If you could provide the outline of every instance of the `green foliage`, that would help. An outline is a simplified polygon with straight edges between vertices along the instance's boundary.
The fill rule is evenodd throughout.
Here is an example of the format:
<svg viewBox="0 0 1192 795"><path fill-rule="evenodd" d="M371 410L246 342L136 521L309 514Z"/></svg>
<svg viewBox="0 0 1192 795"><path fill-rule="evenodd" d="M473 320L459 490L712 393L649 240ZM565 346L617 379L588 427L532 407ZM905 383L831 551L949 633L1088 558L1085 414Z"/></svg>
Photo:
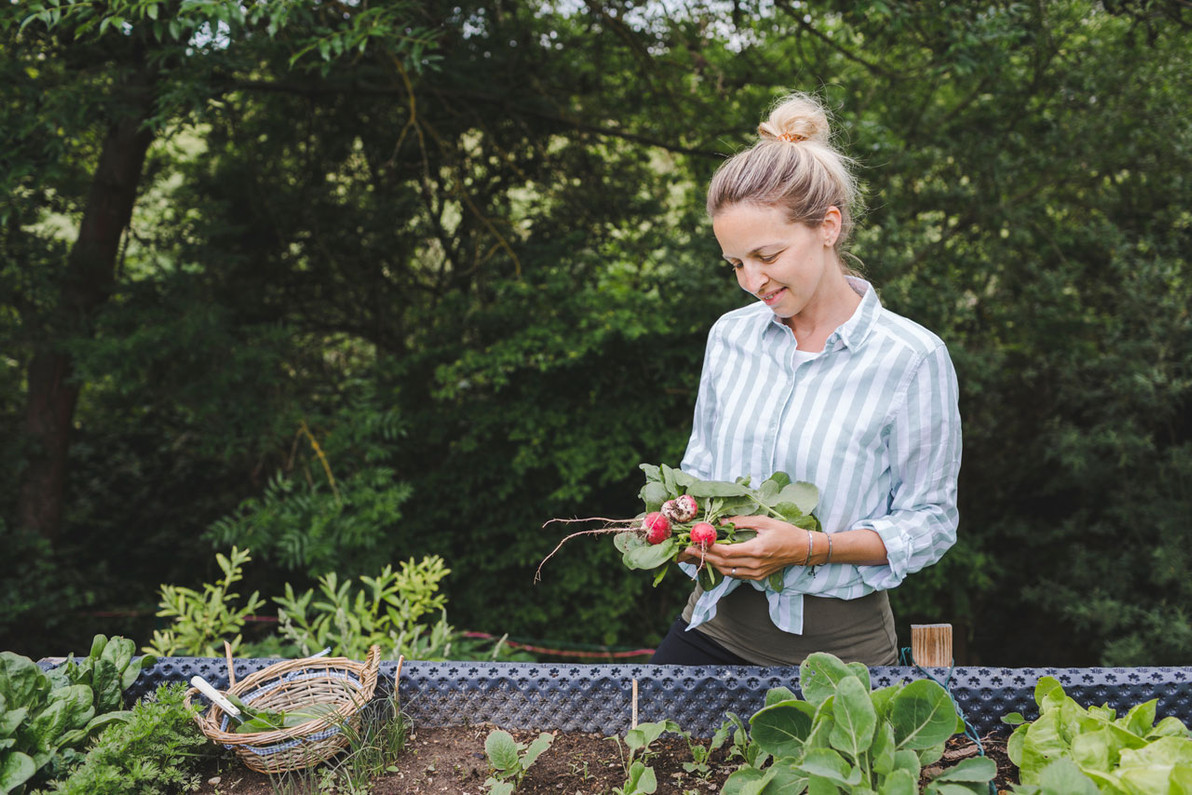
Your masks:
<svg viewBox="0 0 1192 795"><path fill-rule="evenodd" d="M339 582L334 572L320 577L318 601L314 589L297 594L287 582L284 596L273 599L279 606L279 635L293 642L305 656L328 647L336 655L362 659L371 645L380 645L384 659L395 659L399 656L422 660L447 659L456 633L446 622L445 595L438 593L439 583L450 572L440 557L432 556L420 560L406 560L396 572L388 565L375 577L360 576L360 585L353 590L351 581ZM424 619L435 611L439 611L439 620L431 627Z"/></svg>
<svg viewBox="0 0 1192 795"><path fill-rule="evenodd" d="M657 778L654 769L648 764L654 751L651 746L666 732L680 734L690 742L690 737L674 721L664 721L640 723L626 732L622 754L622 763L626 773L626 779L622 787L616 787L612 790L619 795L643 795L656 792L657 787ZM621 749L621 737L612 737Z"/></svg>
<svg viewBox="0 0 1192 795"><path fill-rule="evenodd" d="M178 683L167 683L158 687L151 698L134 704L126 721L107 726L87 750L79 765L65 777L50 783L46 791L66 795L120 795L131 792L155 795L194 791L200 787L199 775L195 770L198 759L212 748L193 721L193 707L188 708L184 701L186 687Z"/></svg>
<svg viewBox="0 0 1192 795"><path fill-rule="evenodd" d="M204 584L202 593L186 587L163 584L160 589L161 601L157 616L172 619L171 629L155 630L152 642L145 651L160 656L198 656L213 657L222 656L224 650L215 646L222 641L229 642L234 654L243 640L240 634L246 619L266 603L254 590L244 605L236 606L240 594L230 591L233 584L243 579L242 566L252 558L248 549L241 551L233 545L227 557L217 552L216 559L224 577L217 582Z"/></svg>
<svg viewBox="0 0 1192 795"><path fill-rule="evenodd" d="M846 664L831 654L815 653L800 664L800 685L805 701L784 687L768 691L765 706L752 716L750 742L759 749L751 764L731 774L722 791L728 795L785 791L834 792L917 792L922 770L941 758L946 740L964 728L951 699L944 687L927 678L871 691L868 669L859 663ZM986 793L997 766L988 758L973 758L949 768L928 781L924 793Z"/></svg>
<svg viewBox="0 0 1192 795"><path fill-rule="evenodd" d="M411 486L397 480L393 464L405 426L396 410L377 406L378 397L372 384L358 382L345 386L345 402L328 421L325 442L321 444L304 419L293 444L310 448L306 458L292 457L291 471L279 470L270 480L261 496L244 499L234 512L212 524L207 535L215 544L243 543L284 568L316 575L332 571L358 572L388 546L387 537L402 518L402 505L410 498Z"/></svg>
<svg viewBox="0 0 1192 795"><path fill-rule="evenodd" d="M29 658L8 651L0 652L0 793L19 792L27 783L47 780L65 772L81 759L80 751L96 733L108 725L128 721L130 714L122 709L121 693L137 678L142 667L152 662L152 658L132 658L134 644L130 639L96 635L87 658L77 660L72 656L61 666L46 673Z"/></svg>
<svg viewBox="0 0 1192 795"><path fill-rule="evenodd" d="M485 749L492 775L484 782L491 795L511 795L520 784L529 768L543 752L549 748L554 738L552 734L543 732L531 743L518 743L509 733L502 730L494 730L485 739Z"/></svg>
<svg viewBox="0 0 1192 795"><path fill-rule="evenodd" d="M1028 795L1058 795L1070 793L1145 793L1182 791L1192 779L1192 733L1179 719L1169 716L1156 723L1156 699L1139 703L1120 718L1107 706L1085 708L1065 694L1059 681L1046 675L1037 682L1034 695L1040 717L1028 723L1016 712L1003 719L1016 727L1007 744L1008 755L1020 771L1020 785L1013 790Z"/></svg>

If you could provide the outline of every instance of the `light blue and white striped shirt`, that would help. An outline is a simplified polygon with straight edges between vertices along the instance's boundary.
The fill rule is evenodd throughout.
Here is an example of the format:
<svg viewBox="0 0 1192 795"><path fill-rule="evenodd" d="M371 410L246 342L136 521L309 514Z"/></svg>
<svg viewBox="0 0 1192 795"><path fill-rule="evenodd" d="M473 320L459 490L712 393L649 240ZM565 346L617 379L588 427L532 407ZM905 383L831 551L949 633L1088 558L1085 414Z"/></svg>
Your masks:
<svg viewBox="0 0 1192 795"><path fill-rule="evenodd" d="M889 563L878 566L843 564L787 567L782 591L774 591L764 582L728 578L697 600L689 629L715 616L718 600L744 582L766 592L771 620L782 630L798 634L803 630L803 594L852 599L899 585L906 576L937 562L956 541L958 475L962 456L957 377L943 341L923 327L884 308L869 283L849 277L850 284L863 298L853 315L827 339L823 352L810 358L798 351L794 334L761 302L725 314L712 327L708 340L691 436L680 468L701 479L730 481L747 474L756 487L777 470L818 487L820 499L815 512L827 533L866 527L877 532L885 544ZM696 567L684 563L684 570L693 575Z"/></svg>

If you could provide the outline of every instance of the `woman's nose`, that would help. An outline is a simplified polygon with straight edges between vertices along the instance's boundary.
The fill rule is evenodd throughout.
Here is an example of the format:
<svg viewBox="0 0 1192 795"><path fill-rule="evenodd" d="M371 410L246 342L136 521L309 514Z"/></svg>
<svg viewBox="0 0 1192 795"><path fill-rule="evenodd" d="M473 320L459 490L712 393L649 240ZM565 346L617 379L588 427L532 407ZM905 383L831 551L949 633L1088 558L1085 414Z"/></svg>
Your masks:
<svg viewBox="0 0 1192 795"><path fill-rule="evenodd" d="M748 292L756 294L767 281L767 277L759 266L754 264L745 263L737 270L737 274L739 285Z"/></svg>

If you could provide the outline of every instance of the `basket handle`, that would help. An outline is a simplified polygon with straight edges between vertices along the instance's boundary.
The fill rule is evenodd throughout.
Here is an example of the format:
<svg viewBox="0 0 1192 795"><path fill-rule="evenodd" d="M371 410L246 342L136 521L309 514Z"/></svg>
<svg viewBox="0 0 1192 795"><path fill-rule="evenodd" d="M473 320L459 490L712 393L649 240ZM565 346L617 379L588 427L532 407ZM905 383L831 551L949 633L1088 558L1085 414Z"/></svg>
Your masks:
<svg viewBox="0 0 1192 795"><path fill-rule="evenodd" d="M380 646L375 644L368 649L365 663L366 669L374 673L379 669L380 659Z"/></svg>

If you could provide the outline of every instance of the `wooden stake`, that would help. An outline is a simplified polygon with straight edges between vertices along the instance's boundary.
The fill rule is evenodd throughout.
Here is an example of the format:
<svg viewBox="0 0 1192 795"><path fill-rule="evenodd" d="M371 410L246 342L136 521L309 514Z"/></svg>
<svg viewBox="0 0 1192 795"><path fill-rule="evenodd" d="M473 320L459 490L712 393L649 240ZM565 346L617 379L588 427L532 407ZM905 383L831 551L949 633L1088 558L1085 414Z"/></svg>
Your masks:
<svg viewBox="0 0 1192 795"><path fill-rule="evenodd" d="M632 681L632 699L631 722L631 729L636 729L638 718L638 683L635 677Z"/></svg>
<svg viewBox="0 0 1192 795"><path fill-rule="evenodd" d="M236 683L231 646L229 642L225 640L224 643L226 661L228 672L228 678L229 682L228 686L229 690L234 687Z"/></svg>
<svg viewBox="0 0 1192 795"><path fill-rule="evenodd" d="M951 667L953 663L952 636L952 626L948 624L912 624L912 656L915 663L923 667Z"/></svg>

